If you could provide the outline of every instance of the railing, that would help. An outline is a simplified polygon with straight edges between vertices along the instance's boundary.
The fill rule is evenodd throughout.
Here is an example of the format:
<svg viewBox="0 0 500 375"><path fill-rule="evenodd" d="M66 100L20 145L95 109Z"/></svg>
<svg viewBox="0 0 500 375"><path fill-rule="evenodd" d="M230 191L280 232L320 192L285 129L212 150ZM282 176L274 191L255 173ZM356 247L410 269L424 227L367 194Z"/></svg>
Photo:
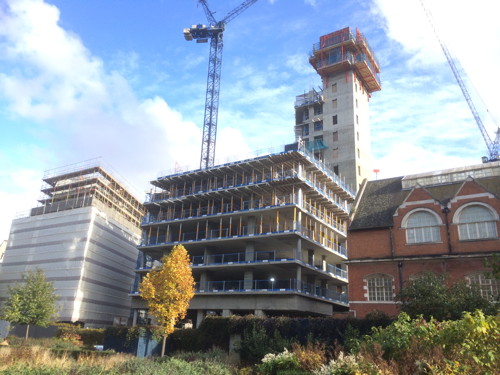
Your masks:
<svg viewBox="0 0 500 375"><path fill-rule="evenodd" d="M265 263L291 261L297 261L306 266L311 267L323 272L326 272L336 277L347 279L347 271L330 264L326 264L324 270L322 265L314 265L308 262L288 256L286 251L272 250L270 251L242 252L235 253L213 254L196 256L192 256L191 260L194 267L218 265L244 264L253 263Z"/></svg>
<svg viewBox="0 0 500 375"><path fill-rule="evenodd" d="M346 293L340 293L331 289L323 288L319 286L294 279L280 279L276 280L234 280L208 281L204 283L197 282L195 286L195 290L197 294L210 293L244 293L267 292L275 293L292 292L308 295L328 300L333 302L348 303L348 297Z"/></svg>
<svg viewBox="0 0 500 375"><path fill-rule="evenodd" d="M312 205L310 203L304 202L303 207L304 208L310 213L317 218L323 221L329 225L335 228L339 231L345 235L346 233L346 224L344 223L339 223L335 221L333 221L330 217L326 215L320 210L316 208Z"/></svg>
<svg viewBox="0 0 500 375"><path fill-rule="evenodd" d="M267 209L270 207L284 206L294 204L297 198L287 195L276 196L275 201L271 202L268 201L264 202L259 199L243 201L242 203L238 202L238 205L233 205L232 210L230 203L219 205L215 205L209 208L208 206L200 207L192 209L177 210L172 212L159 214L155 216L148 213L143 219L142 224L147 224L164 222L196 218L226 214L230 214L238 212L253 210L262 210Z"/></svg>
<svg viewBox="0 0 500 375"><path fill-rule="evenodd" d="M307 173L303 171L300 175L297 170L291 169L286 170L278 170L246 176L241 176L230 181L218 181L212 185L208 184L182 187L169 191L164 191L156 193L148 193L146 196L146 203L160 202L165 200L183 197L189 195L205 194L209 192L251 185L255 185L297 177L311 182L313 188L319 189L329 199L333 200L340 207L349 212L344 204L338 202L339 198L334 192L326 188L326 183L321 183L317 182L314 173ZM312 153L306 150L302 145L300 151L304 153L308 158L312 162L337 184L349 193L353 197L355 196L340 179L340 178L328 169L325 164L315 159Z"/></svg>
<svg viewBox="0 0 500 375"><path fill-rule="evenodd" d="M368 66L372 74L375 78L378 83L381 84L380 76L379 75L374 68L369 58L364 54L360 54L356 55L356 62L365 62Z"/></svg>
<svg viewBox="0 0 500 375"><path fill-rule="evenodd" d="M142 225L181 220L187 218L192 219L223 214L227 214L251 210L257 211L267 209L270 207L284 206L296 204L296 197L280 196L277 200L276 204L268 206L260 206L260 200L254 200L252 206L251 201L244 201L241 209L233 210L225 210L231 207L226 207L223 211L215 212L216 210L205 207L198 208L194 210L182 210L167 214L156 215L156 216L148 214L143 218ZM346 233L346 224L337 222L309 203L304 202L302 206L307 212L331 226L335 228L345 235Z"/></svg>
<svg viewBox="0 0 500 375"><path fill-rule="evenodd" d="M250 176L244 177L242 183L235 186L239 187L249 185L253 185L290 178L297 177L315 189L323 195L346 213L349 213L349 209L344 200L339 197L335 192L327 188L327 184L316 181L316 175L312 173L303 172L299 174L296 170L290 169L291 170L277 171L272 174L267 172L264 179L254 181L254 177ZM229 185L205 190L197 190L198 188L187 187L186 189L176 189L172 191L163 191L159 193L151 193L147 194L146 203L150 203L159 202L188 195L204 194L211 191L216 191L222 189L227 189L235 187L234 185ZM334 177L329 175L329 177L335 180L337 184L340 184L340 180L338 176ZM268 205L273 205L270 201ZM318 161L312 161L316 164Z"/></svg>
<svg viewBox="0 0 500 375"><path fill-rule="evenodd" d="M284 233L297 233L320 245L347 257L347 249L340 245L326 238L315 231L304 226L299 226L299 228L294 228L294 225L288 225L277 228L273 225L269 224L262 227L262 231L252 234L248 233L248 227L245 226L233 228L233 233L229 233L229 228L213 229L208 231L188 232L181 233L180 236L175 235L167 242L166 235L152 236L147 239L143 239L140 247L167 245L182 242L204 241L208 240L219 239L261 236ZM261 225L255 225L256 229Z"/></svg>

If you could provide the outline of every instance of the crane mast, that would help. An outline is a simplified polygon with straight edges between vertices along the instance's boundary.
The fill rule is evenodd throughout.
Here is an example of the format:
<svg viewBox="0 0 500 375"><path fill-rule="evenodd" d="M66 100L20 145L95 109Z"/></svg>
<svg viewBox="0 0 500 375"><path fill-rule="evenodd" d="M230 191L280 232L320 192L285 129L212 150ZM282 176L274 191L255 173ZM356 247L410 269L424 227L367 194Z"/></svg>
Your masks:
<svg viewBox="0 0 500 375"><path fill-rule="evenodd" d="M430 24L443 52L466 101L479 128L488 149L489 155L488 160L483 159L483 161L495 161L499 159L500 129L497 125L496 135L494 140L491 139L476 108L463 79L461 72L465 72L457 59L454 59L447 46L440 37L434 25L433 18L424 1L425 0L419 0L422 6Z"/></svg>
<svg viewBox="0 0 500 375"><path fill-rule="evenodd" d="M247 0L231 11L220 21L217 21L208 6L207 0L198 0L202 6L209 24L208 27L200 24L184 29L184 36L186 40L190 41L194 39L199 43L206 43L210 38L210 47L204 117L202 144L200 162L200 169L207 168L214 166L217 127L220 86L221 68L223 45L223 34L226 24L237 16L253 4L259 0Z"/></svg>

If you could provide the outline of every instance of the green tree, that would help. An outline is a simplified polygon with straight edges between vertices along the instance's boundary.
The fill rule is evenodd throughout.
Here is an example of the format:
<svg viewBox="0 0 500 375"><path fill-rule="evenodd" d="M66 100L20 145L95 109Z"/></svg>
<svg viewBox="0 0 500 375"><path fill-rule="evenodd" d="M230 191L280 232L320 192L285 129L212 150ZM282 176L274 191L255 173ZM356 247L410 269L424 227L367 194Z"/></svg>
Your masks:
<svg viewBox="0 0 500 375"><path fill-rule="evenodd" d="M438 274L431 272L426 272L419 277L409 281L407 285L399 292L396 298L401 302L401 311L408 313L413 319L421 315L427 320L433 317L438 320L452 319L454 320L462 318L462 312L472 312L478 309L483 311L487 314L494 314L496 311L496 306L485 298L481 297L480 293L474 286L470 286L464 281L459 281L449 286L447 284L448 275L444 274Z"/></svg>
<svg viewBox="0 0 500 375"><path fill-rule="evenodd" d="M9 288L9 296L1 313L3 319L16 324L26 325L26 330L25 339L28 338L30 324L45 327L57 318L58 312L56 303L58 298L55 294L55 290L52 282L47 281L44 272L38 268L34 271L28 271L22 275L23 283L17 283L13 286Z"/></svg>
<svg viewBox="0 0 500 375"><path fill-rule="evenodd" d="M174 327L177 322L185 317L190 301L194 295L194 280L187 251L182 245L176 245L170 253L162 258L162 266L149 272L140 284L139 289L142 298L146 300L150 314L155 317L158 323L163 329L163 335L162 356L164 355L166 339L168 335L174 331Z"/></svg>

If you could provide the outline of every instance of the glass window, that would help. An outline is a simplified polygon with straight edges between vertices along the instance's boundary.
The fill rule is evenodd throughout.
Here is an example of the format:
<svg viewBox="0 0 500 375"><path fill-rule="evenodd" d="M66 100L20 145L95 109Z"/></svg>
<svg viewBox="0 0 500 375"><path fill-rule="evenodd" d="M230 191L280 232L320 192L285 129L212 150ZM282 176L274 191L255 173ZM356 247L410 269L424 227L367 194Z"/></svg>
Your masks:
<svg viewBox="0 0 500 375"><path fill-rule="evenodd" d="M478 274L473 274L466 276L466 280L468 281L469 285L477 287L478 290L483 298L487 299L491 301L496 301L498 297L500 288L500 280L493 279L489 279L482 273L476 273Z"/></svg>
<svg viewBox="0 0 500 375"><path fill-rule="evenodd" d="M492 211L486 207L479 205L472 205L464 208L461 212L458 220L459 230L459 236L461 240L483 239L488 238L496 238L497 236L496 221Z"/></svg>
<svg viewBox="0 0 500 375"><path fill-rule="evenodd" d="M338 104L337 99L333 99L332 102L332 107L333 109L337 109Z"/></svg>
<svg viewBox="0 0 500 375"><path fill-rule="evenodd" d="M303 127L303 134L304 136L308 136L309 134L309 124L305 124Z"/></svg>
<svg viewBox="0 0 500 375"><path fill-rule="evenodd" d="M367 278L366 283L367 281L368 299L370 301L392 301L393 299L392 277L389 275L380 274L376 274Z"/></svg>
<svg viewBox="0 0 500 375"><path fill-rule="evenodd" d="M406 227L407 243L411 244L418 243L436 242L440 241L439 222L435 215L427 211L418 211L411 214L407 220Z"/></svg>
<svg viewBox="0 0 500 375"><path fill-rule="evenodd" d="M332 121L333 125L336 125L338 122L338 117L339 116L335 115L332 117Z"/></svg>
<svg viewBox="0 0 500 375"><path fill-rule="evenodd" d="M319 131L323 129L323 122L321 121L318 121L314 122L314 129L315 131Z"/></svg>
<svg viewBox="0 0 500 375"><path fill-rule="evenodd" d="M338 140L338 132L333 132L332 134L332 138L333 142L339 141Z"/></svg>
<svg viewBox="0 0 500 375"><path fill-rule="evenodd" d="M332 92L337 92L337 83L333 83L332 86Z"/></svg>

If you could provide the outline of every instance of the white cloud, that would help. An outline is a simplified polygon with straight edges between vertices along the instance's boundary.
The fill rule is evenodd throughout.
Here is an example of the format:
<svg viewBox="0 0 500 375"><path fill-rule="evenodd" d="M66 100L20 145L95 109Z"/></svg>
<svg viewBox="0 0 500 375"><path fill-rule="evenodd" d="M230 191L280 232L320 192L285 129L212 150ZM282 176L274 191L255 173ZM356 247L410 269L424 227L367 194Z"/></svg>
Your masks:
<svg viewBox="0 0 500 375"><path fill-rule="evenodd" d="M0 97L4 97L13 116L26 119L43 131L35 134L45 143L45 153L55 155L45 161L55 163L39 166L47 169L100 156L116 170L127 176L131 184L141 190L146 189L149 181L155 178L160 170L175 167L176 163L183 165L199 163L201 129L193 123L185 120L179 112L173 109L160 97L139 99L127 81L120 73L107 71L102 60L92 55L79 38L59 27L59 9L40 0L15 0L7 2L7 7L0 8L0 50L4 51L0 58L18 67L0 74ZM3 209L2 217L10 222L15 208L10 202L21 202L26 189L17 194L4 192L0 197L0 205ZM241 133L236 129L220 129L220 139L235 139L238 150L245 147ZM35 195L41 182L37 181L22 186ZM135 63L133 54L127 64ZM4 229L7 223L0 223Z"/></svg>

